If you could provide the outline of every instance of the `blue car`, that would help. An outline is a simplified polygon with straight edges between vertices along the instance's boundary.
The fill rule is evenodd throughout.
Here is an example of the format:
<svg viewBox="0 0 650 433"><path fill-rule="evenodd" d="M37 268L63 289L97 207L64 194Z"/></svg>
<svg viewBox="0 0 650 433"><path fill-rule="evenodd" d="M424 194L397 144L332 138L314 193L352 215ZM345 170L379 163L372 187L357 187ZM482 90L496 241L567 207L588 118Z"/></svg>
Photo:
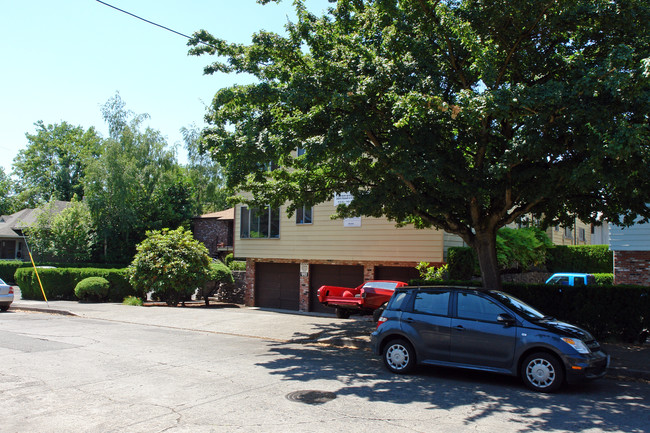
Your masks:
<svg viewBox="0 0 650 433"><path fill-rule="evenodd" d="M596 284L595 276L591 274L581 273L555 273L544 283L549 284L563 285L574 286L579 286L592 285Z"/></svg>

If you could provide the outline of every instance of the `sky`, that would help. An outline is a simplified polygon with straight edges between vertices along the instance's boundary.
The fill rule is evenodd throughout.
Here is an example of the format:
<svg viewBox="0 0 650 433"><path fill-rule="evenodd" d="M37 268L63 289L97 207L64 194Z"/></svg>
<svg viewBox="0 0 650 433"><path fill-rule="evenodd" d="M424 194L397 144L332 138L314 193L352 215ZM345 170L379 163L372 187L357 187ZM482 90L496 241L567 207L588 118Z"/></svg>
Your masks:
<svg viewBox="0 0 650 433"><path fill-rule="evenodd" d="M239 75L203 75L203 68L216 59L211 56L188 56L187 39L118 11L95 0L0 0L0 40L2 65L0 69L0 163L6 173L10 174L14 157L29 144L24 134L37 132L34 123L41 120L47 125L65 122L86 129L92 126L104 137L108 137L108 129L101 115L100 107L118 91L127 108L136 114L147 113L151 118L144 124L162 132L170 145L178 145L179 162L186 162L182 144L181 127L203 126L206 109L218 89L251 81L250 77ZM109 4L186 35L204 28L213 35L231 42L249 43L252 34L262 29L282 33L288 20L295 20L291 0L261 5L254 0L104 0ZM320 14L329 6L327 0L307 0L310 11Z"/></svg>

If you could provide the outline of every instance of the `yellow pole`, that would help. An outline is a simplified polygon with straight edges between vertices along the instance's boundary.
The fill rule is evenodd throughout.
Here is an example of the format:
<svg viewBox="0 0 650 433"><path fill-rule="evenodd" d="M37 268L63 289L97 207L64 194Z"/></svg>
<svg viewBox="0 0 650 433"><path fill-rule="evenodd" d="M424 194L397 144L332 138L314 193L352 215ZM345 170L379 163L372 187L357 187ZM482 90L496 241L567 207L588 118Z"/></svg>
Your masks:
<svg viewBox="0 0 650 433"><path fill-rule="evenodd" d="M28 251L29 256L37 277L38 282L45 300L49 308L49 304L46 296L44 290L43 286L41 282L40 277L39 275L32 256L31 251Z"/></svg>

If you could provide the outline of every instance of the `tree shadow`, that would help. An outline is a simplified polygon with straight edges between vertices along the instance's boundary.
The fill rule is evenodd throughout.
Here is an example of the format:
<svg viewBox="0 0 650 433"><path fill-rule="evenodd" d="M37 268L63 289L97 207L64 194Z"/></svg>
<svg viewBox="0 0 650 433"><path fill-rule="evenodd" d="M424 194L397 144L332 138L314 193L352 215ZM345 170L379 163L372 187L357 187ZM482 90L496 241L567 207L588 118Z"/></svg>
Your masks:
<svg viewBox="0 0 650 433"><path fill-rule="evenodd" d="M412 375L395 375L385 370L382 361L368 350L356 350L312 344L269 343L269 360L257 363L284 380L308 383L321 380L337 381L341 387L335 391L338 396L355 396L371 402L386 402L402 405L424 403L427 410L448 410L456 408L471 408L463 423L469 425L494 416L519 424L517 430L523 432L546 431L581 431L586 430L640 432L646 431L650 406L650 387L639 383L622 383L606 380L565 387L560 393L550 395L533 392L524 387L518 378L488 373L438 367L418 366ZM321 326L317 334L321 336L352 335L356 331L375 328L373 324L357 323L353 320ZM297 333L294 341L308 342L316 339L313 334Z"/></svg>

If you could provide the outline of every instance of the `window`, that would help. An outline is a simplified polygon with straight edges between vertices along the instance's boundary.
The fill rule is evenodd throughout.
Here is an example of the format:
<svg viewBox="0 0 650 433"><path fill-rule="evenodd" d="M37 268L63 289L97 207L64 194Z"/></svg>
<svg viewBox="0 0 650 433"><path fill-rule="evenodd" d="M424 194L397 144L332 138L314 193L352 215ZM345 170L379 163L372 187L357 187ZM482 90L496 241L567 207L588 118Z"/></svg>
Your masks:
<svg viewBox="0 0 650 433"><path fill-rule="evenodd" d="M458 317L466 319L496 322L498 314L506 313L506 311L498 305L490 300L470 293L458 293Z"/></svg>
<svg viewBox="0 0 650 433"><path fill-rule="evenodd" d="M301 156L305 154L306 150L304 148L300 147L298 147L297 150L297 156Z"/></svg>
<svg viewBox="0 0 650 433"><path fill-rule="evenodd" d="M241 217L240 238L244 239L249 238L279 238L279 208L273 209L269 206L262 208L253 208L241 207Z"/></svg>
<svg viewBox="0 0 650 433"><path fill-rule="evenodd" d="M443 292L419 292L416 296L414 303L414 312L446 316L448 313L449 298L450 294L447 290Z"/></svg>
<svg viewBox="0 0 650 433"><path fill-rule="evenodd" d="M313 213L313 208L309 207L302 205L304 206L296 208L296 224L313 224L313 219L312 217Z"/></svg>
<svg viewBox="0 0 650 433"><path fill-rule="evenodd" d="M584 242L585 240L586 242L586 230L584 228L580 228L578 234L579 232L579 240Z"/></svg>
<svg viewBox="0 0 650 433"><path fill-rule="evenodd" d="M567 238L572 238L572 228L570 227L566 227L565 230L564 237Z"/></svg>

